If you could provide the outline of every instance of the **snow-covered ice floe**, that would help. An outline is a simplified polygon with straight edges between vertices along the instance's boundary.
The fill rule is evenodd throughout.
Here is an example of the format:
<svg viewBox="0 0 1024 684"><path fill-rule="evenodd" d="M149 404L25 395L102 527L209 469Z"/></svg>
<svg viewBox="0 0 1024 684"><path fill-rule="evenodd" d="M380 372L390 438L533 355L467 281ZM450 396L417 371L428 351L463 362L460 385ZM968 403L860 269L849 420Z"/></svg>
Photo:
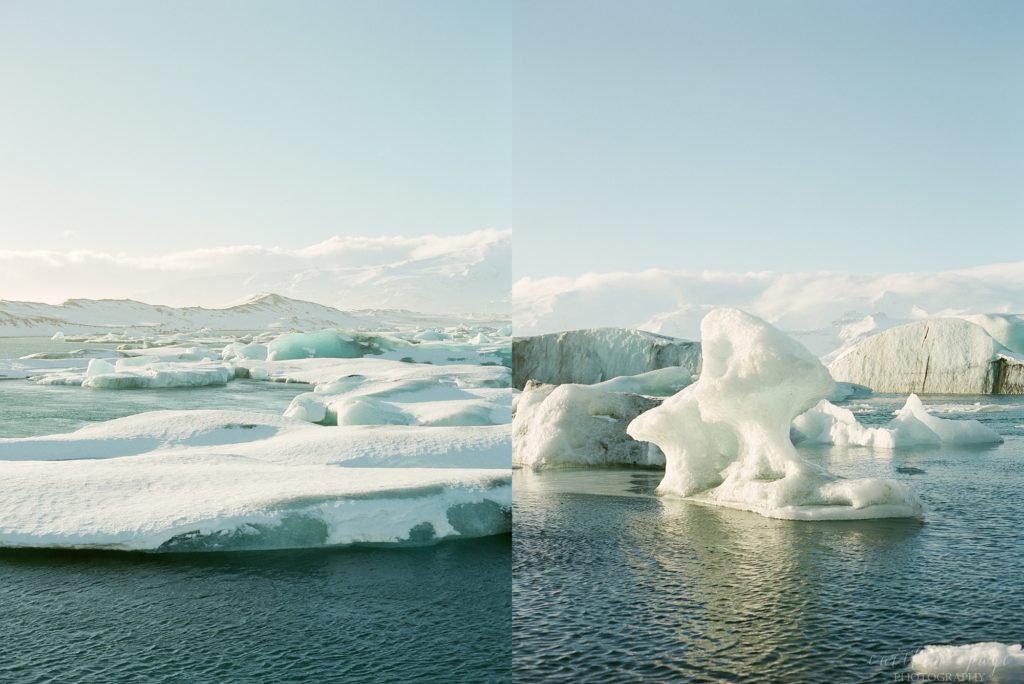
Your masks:
<svg viewBox="0 0 1024 684"><path fill-rule="evenodd" d="M510 426L432 427L403 426L325 427L290 418L215 410L153 412L107 422L62 435L0 440L0 546L174 550L207 550L292 547L361 543L425 543L441 539L505 533L511 526Z"/></svg>
<svg viewBox="0 0 1024 684"><path fill-rule="evenodd" d="M0 378L28 380L38 385L78 385L86 390L125 389L149 390L220 385L239 379L309 384L311 391L298 394L283 416L228 410L158 411L116 419L66 434L0 439L0 546L179 551L283 548L354 544L422 544L444 539L508 533L511 528L511 331L507 326L431 318L431 334L403 324L397 311L394 329L382 331L329 328L305 332L262 331L219 335L206 329L193 332L101 333L90 340L118 344L118 349L56 351L0 361Z"/></svg>
<svg viewBox="0 0 1024 684"><path fill-rule="evenodd" d="M302 359L285 362L245 362L243 367L250 376L274 381L301 382L315 385L313 391L296 396L285 415L324 425L350 425L373 424L451 426L458 425L493 425L511 421L510 370L503 366L448 365L415 364L373 357L357 359Z"/></svg>
<svg viewBox="0 0 1024 684"><path fill-rule="evenodd" d="M797 417L793 422L798 442L841 445L855 445L889 449L918 447L923 446L993 444L1004 442L1001 436L976 420L957 420L940 418L929 413L918 396L911 394L902 408L896 411L896 417L885 427L869 428L858 422L852 411L822 400L813 408Z"/></svg>
<svg viewBox="0 0 1024 684"><path fill-rule="evenodd" d="M701 323L703 366L699 380L655 408L640 415L627 428L634 439L656 443L666 455L666 473L658 491L684 496L702 502L753 511L769 517L808 520L916 517L923 512L918 498L902 483L886 478L842 479L802 457L790 440L791 421L829 395L835 386L823 364L799 343L758 318L734 309L715 309Z"/></svg>
<svg viewBox="0 0 1024 684"><path fill-rule="evenodd" d="M1020 644L1009 644L997 642L984 642L957 646L949 645L927 645L912 657L910 666L916 673L937 675L979 675L996 677L1001 681L1020 681L1024 676L1024 650ZM962 681L989 681L987 680L966 680Z"/></svg>

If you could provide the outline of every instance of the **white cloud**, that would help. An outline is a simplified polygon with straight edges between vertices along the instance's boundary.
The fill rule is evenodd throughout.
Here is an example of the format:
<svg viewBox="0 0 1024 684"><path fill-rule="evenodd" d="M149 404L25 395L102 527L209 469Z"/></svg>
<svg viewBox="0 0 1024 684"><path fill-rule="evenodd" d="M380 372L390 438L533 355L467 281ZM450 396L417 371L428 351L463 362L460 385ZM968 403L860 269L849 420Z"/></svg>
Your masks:
<svg viewBox="0 0 1024 684"><path fill-rule="evenodd" d="M129 298L178 306L190 305L223 306L242 300L257 292L272 292L343 308L405 308L428 312L499 312L509 310L508 293L511 280L511 231L486 230L455 236L336 237L299 249L254 245L220 247L149 256L81 250L59 251L0 251L0 298L58 303L70 298Z"/></svg>
<svg viewBox="0 0 1024 684"><path fill-rule="evenodd" d="M1024 313L1024 261L955 271L886 274L822 272L788 273L766 272L740 273L651 270L639 272L591 273L576 277L522 278L513 284L512 294L516 335L526 335L585 327L617 326L634 327L692 339L698 338L700 321L707 310L716 306L737 306L791 331L802 332L805 344L822 354L840 344L858 322L864 324L857 330L874 329L924 316L976 313ZM875 319L862 323L869 315Z"/></svg>

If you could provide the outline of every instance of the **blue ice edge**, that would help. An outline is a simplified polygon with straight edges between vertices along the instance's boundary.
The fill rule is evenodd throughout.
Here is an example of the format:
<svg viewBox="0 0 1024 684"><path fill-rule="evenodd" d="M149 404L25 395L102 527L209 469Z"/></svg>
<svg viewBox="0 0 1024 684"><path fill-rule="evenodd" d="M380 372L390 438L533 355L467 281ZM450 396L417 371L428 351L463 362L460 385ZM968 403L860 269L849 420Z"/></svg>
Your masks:
<svg viewBox="0 0 1024 684"><path fill-rule="evenodd" d="M511 478L509 474L472 486L434 485L335 497L300 498L277 502L272 506L243 515L195 522L175 529L126 539L75 542L66 539L55 544L36 539L22 539L0 542L0 550L76 550L159 553L220 552L359 547L420 547L457 539L468 539L510 534L512 529Z"/></svg>

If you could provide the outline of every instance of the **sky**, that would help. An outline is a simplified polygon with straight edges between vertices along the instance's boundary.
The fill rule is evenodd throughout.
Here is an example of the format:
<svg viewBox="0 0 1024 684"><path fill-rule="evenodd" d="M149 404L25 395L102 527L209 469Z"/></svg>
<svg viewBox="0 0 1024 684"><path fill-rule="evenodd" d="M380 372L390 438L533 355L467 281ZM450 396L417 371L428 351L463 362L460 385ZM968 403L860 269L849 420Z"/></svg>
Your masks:
<svg viewBox="0 0 1024 684"><path fill-rule="evenodd" d="M504 7L501 3L356 1L247 2L194 0L165 2L14 0L0 5L0 247L11 250L90 249L141 256L217 246L254 245L301 248L335 236L451 235L504 226L497 205L495 127Z"/></svg>
<svg viewBox="0 0 1024 684"><path fill-rule="evenodd" d="M888 0L654 1L636 3L585 0L519 3L511 18L513 62L507 92L509 192L518 200L510 205L509 222L515 229L514 273L532 277L663 268L684 270L901 272L954 269L1016 259L1024 243L1024 4L1011 1Z"/></svg>
<svg viewBox="0 0 1024 684"><path fill-rule="evenodd" d="M0 247L10 254L96 252L134 265L141 259L241 246L298 251L334 238L472 234L493 229L512 232L514 278L669 269L690 272L934 272L1014 260L1024 245L1024 77L1024 4L1007 0L709 1L503 0L238 2L185 0L173 3L15 1L0 3Z"/></svg>

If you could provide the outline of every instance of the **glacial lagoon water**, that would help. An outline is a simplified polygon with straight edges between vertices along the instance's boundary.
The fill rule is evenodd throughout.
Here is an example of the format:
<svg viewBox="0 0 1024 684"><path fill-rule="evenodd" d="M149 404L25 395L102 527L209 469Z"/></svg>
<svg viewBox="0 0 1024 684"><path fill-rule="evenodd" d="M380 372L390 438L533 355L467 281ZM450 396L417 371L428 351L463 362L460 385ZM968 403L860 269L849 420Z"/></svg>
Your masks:
<svg viewBox="0 0 1024 684"><path fill-rule="evenodd" d="M507 535L417 547L364 547L223 553L142 553L0 549L0 682L303 682L510 681L511 652L511 540ZM63 386L40 386L24 380L0 380L0 438L65 432L93 423L156 409L229 408L280 415L294 396L309 389L307 385L239 380L222 387L146 390L95 390ZM0 358L14 358L32 352L69 350L87 345L18 338L0 340Z"/></svg>
<svg viewBox="0 0 1024 684"><path fill-rule="evenodd" d="M1020 543L1024 520L1024 397L924 397L925 404L944 417L974 418L1000 432L1006 443L985 448L935 448L893 452L835 447L802 450L809 458L827 461L831 471L850 478L881 474L911 483L926 504L925 519L828 522L787 521L655 495L661 472L640 470L515 471L513 623L515 679L522 682L749 681L810 682L891 682L908 675L909 658L925 644L961 644L988 641L1019 642L1024 634L1024 544ZM905 397L877 396L845 403L865 425L882 425Z"/></svg>

